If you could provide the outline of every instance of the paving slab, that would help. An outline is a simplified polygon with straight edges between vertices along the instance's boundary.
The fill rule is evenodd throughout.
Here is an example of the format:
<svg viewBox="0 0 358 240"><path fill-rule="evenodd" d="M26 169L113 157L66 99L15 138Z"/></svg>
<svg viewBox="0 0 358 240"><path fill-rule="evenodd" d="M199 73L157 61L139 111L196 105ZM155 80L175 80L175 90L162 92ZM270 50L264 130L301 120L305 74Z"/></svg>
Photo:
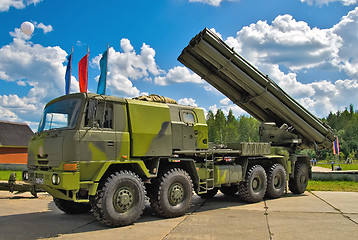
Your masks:
<svg viewBox="0 0 358 240"><path fill-rule="evenodd" d="M38 199L34 198L28 193L16 195L0 191L0 239L24 240L31 239L57 239L61 240L74 239L144 239L148 240L165 239L272 239L355 239L358 234L358 220L357 207L354 203L358 203L358 195L354 193L316 192L312 194L307 192L301 195L287 194L279 199L266 200L253 204L247 204L234 197L227 197L220 193L215 197L209 200L200 198L196 195L193 196L193 205L186 215L178 218L164 219L154 215L147 201L144 214L134 225L118 228L110 228L98 222L91 213L73 215L65 214L56 208L49 194L40 194Z"/></svg>
<svg viewBox="0 0 358 240"><path fill-rule="evenodd" d="M218 193L215 197L210 199L204 200L206 202L196 211L207 211L219 209L236 209L240 210L241 209L257 211L264 211L265 209L265 204L263 201L256 203L247 203L240 200L238 196L234 197L225 196L224 194L220 193Z"/></svg>
<svg viewBox="0 0 358 240"><path fill-rule="evenodd" d="M346 215L349 219L357 224L357 228L358 226L358 214L345 214L345 217Z"/></svg>
<svg viewBox="0 0 358 240"><path fill-rule="evenodd" d="M358 226L348 219L343 216L339 213L324 213L318 212L316 213L312 212L308 213L296 212L268 212L268 219L271 235L272 233L272 239L297 240L301 239L308 240L315 240L322 239L326 240L349 239L357 239L358 233Z"/></svg>
<svg viewBox="0 0 358 240"><path fill-rule="evenodd" d="M269 239L269 234L266 222L266 217L263 212L257 211L242 210L229 208L224 209L200 212L195 213L189 216L179 225L170 232L164 239L236 239Z"/></svg>
<svg viewBox="0 0 358 240"><path fill-rule="evenodd" d="M5 207L1 207L0 216L4 216L16 214L24 214L29 213L46 211L48 210L48 206L52 201L52 197L48 194L38 194L38 198L34 198L29 192L19 194L15 194L4 191L0 191L0 206L7 206ZM35 201L36 199L36 204L31 204Z"/></svg>
<svg viewBox="0 0 358 240"><path fill-rule="evenodd" d="M271 199L265 201L269 211L278 211L283 212L281 211L298 212L328 212L335 213L336 211L334 208L312 194L308 192L304 192L306 193L300 195L289 193L278 199Z"/></svg>
<svg viewBox="0 0 358 240"><path fill-rule="evenodd" d="M320 198L336 208L340 211L344 213L353 213L358 214L358 192L336 192L318 191L314 191L313 194L314 194Z"/></svg>

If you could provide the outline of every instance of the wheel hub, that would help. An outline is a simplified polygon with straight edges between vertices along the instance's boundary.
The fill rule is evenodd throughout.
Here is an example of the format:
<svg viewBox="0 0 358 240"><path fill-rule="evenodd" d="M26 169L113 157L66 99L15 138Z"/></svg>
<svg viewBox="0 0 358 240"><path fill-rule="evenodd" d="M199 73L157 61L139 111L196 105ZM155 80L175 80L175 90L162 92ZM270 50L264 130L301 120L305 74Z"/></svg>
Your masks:
<svg viewBox="0 0 358 240"><path fill-rule="evenodd" d="M183 201L184 197L184 186L179 183L173 183L169 190L168 196L170 204L174 206L178 204Z"/></svg>
<svg viewBox="0 0 358 240"><path fill-rule="evenodd" d="M277 176L275 176L274 179L274 185L276 188L280 186L280 178Z"/></svg>
<svg viewBox="0 0 358 240"><path fill-rule="evenodd" d="M253 190L257 192L258 190L259 192L260 180L259 178L254 178L252 184L252 186Z"/></svg>
<svg viewBox="0 0 358 240"><path fill-rule="evenodd" d="M300 182L301 184L305 184L306 182L306 177L303 173L300 177Z"/></svg>
<svg viewBox="0 0 358 240"><path fill-rule="evenodd" d="M117 211L122 213L126 211L132 207L133 203L133 198L134 194L133 193L130 189L125 188L121 188L117 190L113 197L113 203L114 207Z"/></svg>

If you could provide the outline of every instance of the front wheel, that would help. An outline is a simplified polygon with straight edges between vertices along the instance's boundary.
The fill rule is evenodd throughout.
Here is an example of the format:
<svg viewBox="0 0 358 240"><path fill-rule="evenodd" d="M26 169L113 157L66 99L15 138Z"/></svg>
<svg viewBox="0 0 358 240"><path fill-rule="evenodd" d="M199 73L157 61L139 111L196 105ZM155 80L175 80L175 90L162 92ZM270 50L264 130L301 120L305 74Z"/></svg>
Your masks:
<svg viewBox="0 0 358 240"><path fill-rule="evenodd" d="M162 174L157 178L153 180L153 184L149 193L150 203L154 211L159 215L163 217L176 217L184 215L186 211L190 208L193 191L193 185L190 177L188 173L184 170L180 168L172 168Z"/></svg>
<svg viewBox="0 0 358 240"><path fill-rule="evenodd" d="M267 186L267 180L265 171L263 167L259 165L254 165L248 170L244 181L239 184L239 189L238 193L240 198L247 202L251 203L258 202L262 200L265 194Z"/></svg>
<svg viewBox="0 0 358 240"><path fill-rule="evenodd" d="M143 213L145 201L145 189L142 181L135 173L125 170L113 174L107 178L103 186L98 190L96 194L91 200L92 210L95 217L101 222L109 226L115 227L128 225L134 223L141 215Z"/></svg>
<svg viewBox="0 0 358 240"><path fill-rule="evenodd" d="M76 214L88 212L90 209L91 211L91 205L88 203L79 203L62 199L56 198L54 196L53 200L56 206L62 211L68 214Z"/></svg>
<svg viewBox="0 0 358 240"><path fill-rule="evenodd" d="M289 188L292 193L296 194L300 194L304 193L306 189L308 184L309 174L308 168L306 164L302 162L297 162L295 165L294 176L293 178L289 180Z"/></svg>

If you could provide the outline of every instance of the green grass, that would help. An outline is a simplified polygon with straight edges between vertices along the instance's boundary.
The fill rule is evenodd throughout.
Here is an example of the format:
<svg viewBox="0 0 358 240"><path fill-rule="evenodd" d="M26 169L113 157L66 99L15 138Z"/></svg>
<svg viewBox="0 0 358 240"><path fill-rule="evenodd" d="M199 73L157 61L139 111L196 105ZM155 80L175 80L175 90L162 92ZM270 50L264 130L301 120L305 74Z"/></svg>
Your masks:
<svg viewBox="0 0 358 240"><path fill-rule="evenodd" d="M346 164L335 163L334 166L337 167L339 165L342 169L343 170L358 170L358 163ZM317 164L317 166L326 168L331 169L331 164Z"/></svg>
<svg viewBox="0 0 358 240"><path fill-rule="evenodd" d="M4 170L0 170L0 180L4 180L8 181L11 173L14 172L16 172L16 180L20 181L21 179L22 181L22 172L20 171L16 171Z"/></svg>
<svg viewBox="0 0 358 240"><path fill-rule="evenodd" d="M307 190L310 191L335 191L354 192L358 192L358 182L352 181L322 181L310 180L308 183Z"/></svg>

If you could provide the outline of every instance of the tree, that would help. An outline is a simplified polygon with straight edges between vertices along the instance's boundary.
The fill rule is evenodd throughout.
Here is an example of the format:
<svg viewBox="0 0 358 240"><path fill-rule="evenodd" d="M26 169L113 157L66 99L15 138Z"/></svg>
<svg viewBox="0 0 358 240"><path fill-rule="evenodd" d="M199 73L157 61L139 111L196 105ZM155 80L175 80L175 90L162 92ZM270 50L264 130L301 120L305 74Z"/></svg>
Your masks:
<svg viewBox="0 0 358 240"><path fill-rule="evenodd" d="M226 123L226 119L224 114L222 110L220 109L218 109L216 114L215 116L214 127L214 131L216 131L216 138L214 142L215 143L220 144L224 144L225 135Z"/></svg>
<svg viewBox="0 0 358 240"><path fill-rule="evenodd" d="M244 115L243 115L239 117L238 122L238 127L237 129L239 137L238 140L240 142L258 142L259 140L259 121L250 116L248 117Z"/></svg>
<svg viewBox="0 0 358 240"><path fill-rule="evenodd" d="M208 138L209 142L215 142L216 135L215 132L214 128L215 122L215 117L212 111L210 109L209 111L206 118L207 123L208 127Z"/></svg>
<svg viewBox="0 0 358 240"><path fill-rule="evenodd" d="M226 123L226 127L225 132L226 130L225 137L225 143L233 142L237 142L238 138L238 134L237 129L238 122L234 115L233 114L232 110L230 109L229 113L227 117Z"/></svg>

